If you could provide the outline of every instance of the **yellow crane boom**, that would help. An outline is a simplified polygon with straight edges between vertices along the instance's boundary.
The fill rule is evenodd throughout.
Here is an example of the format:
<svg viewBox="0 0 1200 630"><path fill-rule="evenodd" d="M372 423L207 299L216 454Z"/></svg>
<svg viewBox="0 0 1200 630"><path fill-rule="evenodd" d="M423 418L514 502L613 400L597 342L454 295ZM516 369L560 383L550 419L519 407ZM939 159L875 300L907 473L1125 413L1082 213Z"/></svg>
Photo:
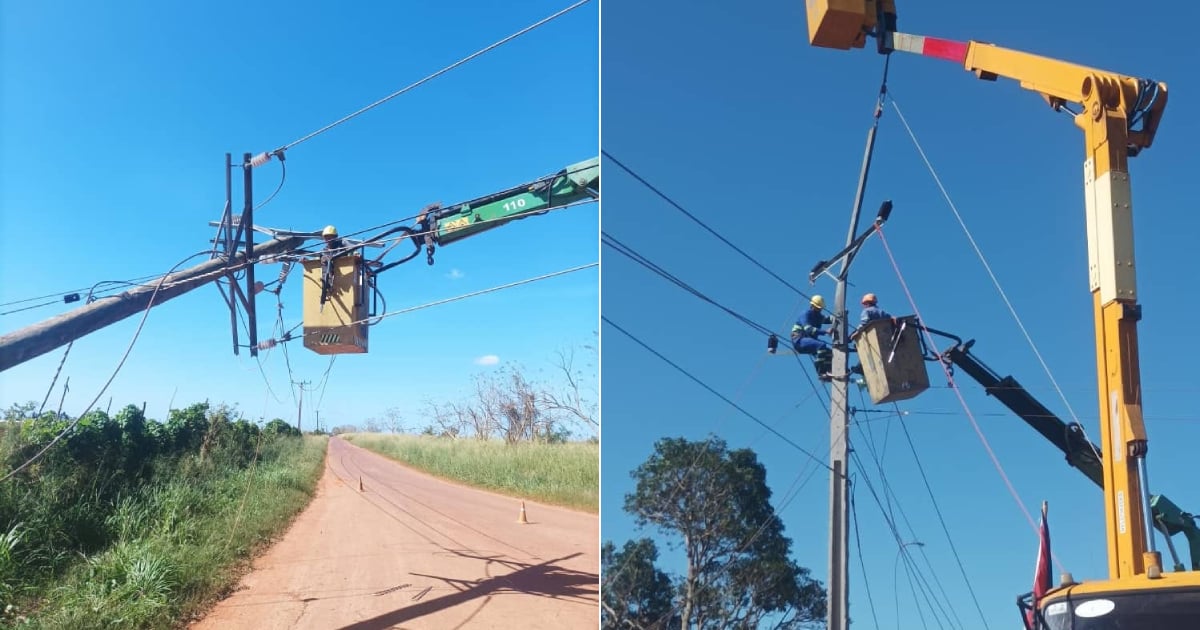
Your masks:
<svg viewBox="0 0 1200 630"><path fill-rule="evenodd" d="M1105 502L1110 578L1116 579L1161 571L1161 555L1153 548L1145 464L1147 437L1142 415L1137 326L1140 316L1137 293L1131 188L1127 160L1151 145L1167 101L1166 85L973 41L967 43L894 33L886 47L895 50L935 56L959 62L982 79L1011 78L1027 89L1039 93L1055 110L1076 102L1083 107L1073 120L1085 135L1084 179L1088 252L1089 288L1093 292L1101 435L1105 469Z"/></svg>
<svg viewBox="0 0 1200 630"><path fill-rule="evenodd" d="M954 62L983 80L1011 79L1042 96L1053 109L1074 113L1074 123L1085 133L1084 178L1089 287L1093 295L1097 374L1102 452L1109 580L1082 586L1071 585L1047 598L1045 623L1054 628L1072 617L1066 603L1071 596L1104 596L1127 603L1155 589L1155 600L1143 599L1142 607L1153 606L1158 616L1140 617L1137 629L1188 618L1200 611L1200 575L1193 573L1162 574L1161 554L1155 550L1146 463L1148 440L1142 413L1137 323L1142 316L1137 294L1132 197L1127 161L1152 144L1168 100L1166 84L1093 68L976 41L963 42L897 32L895 4L890 0L806 0L811 45L842 50L863 47L868 36L876 38L880 54L902 51Z"/></svg>

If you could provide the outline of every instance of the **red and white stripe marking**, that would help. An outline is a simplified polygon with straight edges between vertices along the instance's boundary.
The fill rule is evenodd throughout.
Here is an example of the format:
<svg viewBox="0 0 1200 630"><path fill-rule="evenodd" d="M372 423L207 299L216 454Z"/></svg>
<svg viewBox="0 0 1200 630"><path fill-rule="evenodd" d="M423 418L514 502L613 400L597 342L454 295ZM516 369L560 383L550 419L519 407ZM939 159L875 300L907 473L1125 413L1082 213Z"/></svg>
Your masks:
<svg viewBox="0 0 1200 630"><path fill-rule="evenodd" d="M899 33L892 33L892 47L896 50L923 55L960 63L965 63L968 47L967 43L944 39Z"/></svg>

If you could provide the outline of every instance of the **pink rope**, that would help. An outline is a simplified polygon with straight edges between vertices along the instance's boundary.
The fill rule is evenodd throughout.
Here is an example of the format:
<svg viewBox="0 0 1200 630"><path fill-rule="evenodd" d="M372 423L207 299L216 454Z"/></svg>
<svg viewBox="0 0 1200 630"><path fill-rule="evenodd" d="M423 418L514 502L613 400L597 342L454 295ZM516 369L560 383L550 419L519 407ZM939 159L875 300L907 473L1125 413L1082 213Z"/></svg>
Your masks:
<svg viewBox="0 0 1200 630"><path fill-rule="evenodd" d="M1032 516L1024 504L986 438L955 381L948 367L944 361L938 361L942 368L952 389L955 393L980 440L1009 491L1028 521L1035 534L1040 536L1040 531ZM885 237L881 226L876 225L875 229L899 280L904 292L918 319L924 321ZM933 339L928 331L923 331L931 347L936 347ZM1052 556L1061 569L1064 565L1058 557L1051 552Z"/></svg>

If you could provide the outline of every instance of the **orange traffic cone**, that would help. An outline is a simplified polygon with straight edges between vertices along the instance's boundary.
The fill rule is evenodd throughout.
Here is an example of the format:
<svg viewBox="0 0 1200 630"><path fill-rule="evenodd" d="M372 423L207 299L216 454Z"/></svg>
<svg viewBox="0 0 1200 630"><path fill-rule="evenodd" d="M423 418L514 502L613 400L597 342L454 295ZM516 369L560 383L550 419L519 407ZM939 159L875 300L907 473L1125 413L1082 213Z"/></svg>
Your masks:
<svg viewBox="0 0 1200 630"><path fill-rule="evenodd" d="M519 517L517 522L523 524L528 524L525 506L524 501L522 501L520 511Z"/></svg>

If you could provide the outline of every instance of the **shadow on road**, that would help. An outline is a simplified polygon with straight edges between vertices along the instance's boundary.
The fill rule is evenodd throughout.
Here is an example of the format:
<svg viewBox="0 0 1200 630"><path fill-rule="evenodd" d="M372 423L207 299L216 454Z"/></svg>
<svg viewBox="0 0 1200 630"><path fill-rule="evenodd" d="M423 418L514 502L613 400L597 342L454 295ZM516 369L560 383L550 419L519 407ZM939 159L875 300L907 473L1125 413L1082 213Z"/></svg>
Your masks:
<svg viewBox="0 0 1200 630"><path fill-rule="evenodd" d="M415 574L411 575L441 580L460 590L458 592L408 606L365 620L344 626L339 630L380 630L477 599L505 593L518 593L566 600L563 605L595 603L599 582L598 574L565 569L555 564L582 555L578 553L536 564L524 564L491 558L479 558L502 564L511 568L518 567L511 573L471 582L438 576Z"/></svg>

